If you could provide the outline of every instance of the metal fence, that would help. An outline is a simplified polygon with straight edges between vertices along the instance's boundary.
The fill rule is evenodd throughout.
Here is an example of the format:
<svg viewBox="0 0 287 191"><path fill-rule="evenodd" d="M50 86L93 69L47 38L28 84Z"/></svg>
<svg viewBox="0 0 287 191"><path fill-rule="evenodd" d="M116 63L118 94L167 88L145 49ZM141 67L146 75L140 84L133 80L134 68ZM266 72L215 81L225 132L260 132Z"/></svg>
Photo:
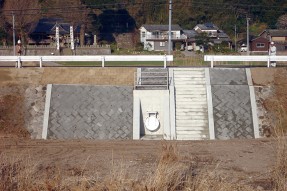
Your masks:
<svg viewBox="0 0 287 191"><path fill-rule="evenodd" d="M213 68L215 64L216 61L229 61L234 62L238 61L247 62L266 62L268 68L269 66L270 68L270 62L285 61L287 61L287 56L277 56L259 55L243 56L239 56L221 55L205 55L204 57L204 61L209 61L211 62L210 67Z"/></svg>
<svg viewBox="0 0 287 191"><path fill-rule="evenodd" d="M127 61L125 62L133 61L138 62L145 61L162 61L163 63L163 67L166 68L167 64L167 62L173 61L173 56L171 55L99 55L95 56L0 56L0 62L16 62L18 68L22 68L22 62L35 62L33 61L39 62L39 67L43 67L42 62L61 62L65 61L72 62L82 61L91 62L100 62L102 63L102 67L105 67L105 62L120 61Z"/></svg>
<svg viewBox="0 0 287 191"><path fill-rule="evenodd" d="M134 77L134 89L138 90L142 90L142 89L146 90L157 89L162 89L167 90L169 86L169 79L168 72L141 72L139 73L135 72Z"/></svg>

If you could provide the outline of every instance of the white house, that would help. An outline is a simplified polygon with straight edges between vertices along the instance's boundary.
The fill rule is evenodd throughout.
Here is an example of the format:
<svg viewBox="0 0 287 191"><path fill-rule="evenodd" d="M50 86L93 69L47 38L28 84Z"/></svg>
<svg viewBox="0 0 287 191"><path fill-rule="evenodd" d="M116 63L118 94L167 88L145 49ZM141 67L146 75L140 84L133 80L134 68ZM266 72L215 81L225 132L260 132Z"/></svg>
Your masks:
<svg viewBox="0 0 287 191"><path fill-rule="evenodd" d="M145 50L164 51L168 51L168 43L169 29L169 25L142 25L139 30L140 30L140 41L144 44L144 48ZM178 25L172 25L171 28L171 49L173 49L175 41L182 42L185 40L185 37L181 35L182 28Z"/></svg>
<svg viewBox="0 0 287 191"><path fill-rule="evenodd" d="M199 24L194 27L194 30L198 33L204 33L208 34L209 37L217 37L217 35L219 28L212 23L207 23L203 24Z"/></svg>

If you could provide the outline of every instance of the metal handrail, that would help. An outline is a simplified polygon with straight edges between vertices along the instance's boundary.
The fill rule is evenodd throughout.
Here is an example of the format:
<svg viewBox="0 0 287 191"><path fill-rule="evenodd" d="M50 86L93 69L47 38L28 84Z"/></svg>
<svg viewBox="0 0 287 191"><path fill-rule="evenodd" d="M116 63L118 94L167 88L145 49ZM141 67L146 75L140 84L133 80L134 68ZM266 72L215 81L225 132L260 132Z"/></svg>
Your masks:
<svg viewBox="0 0 287 191"><path fill-rule="evenodd" d="M267 67L270 67L270 62L273 61L287 61L287 56L278 56L260 55L247 55L249 56L241 55L205 55L204 57L204 61L210 61L211 63L211 68L215 67L214 66L214 62L217 61L244 61L249 62L247 61L258 62L267 62Z"/></svg>
<svg viewBox="0 0 287 191"><path fill-rule="evenodd" d="M137 72L135 72L134 75L134 89L137 89L137 87L166 87L168 90L169 82L168 72L141 72L139 77ZM160 78L166 78L162 80L165 83L158 83L159 81L155 80ZM148 76L143 76L143 74L152 74ZM151 75L153 74L161 74L159 75ZM166 74L167 75L162 75L162 74ZM149 79L150 80L148 80L145 79ZM153 78L151 79L148 78ZM152 84L153 83L154 81L154 84ZM147 82L148 84L146 84ZM150 84L148 83L152 83Z"/></svg>

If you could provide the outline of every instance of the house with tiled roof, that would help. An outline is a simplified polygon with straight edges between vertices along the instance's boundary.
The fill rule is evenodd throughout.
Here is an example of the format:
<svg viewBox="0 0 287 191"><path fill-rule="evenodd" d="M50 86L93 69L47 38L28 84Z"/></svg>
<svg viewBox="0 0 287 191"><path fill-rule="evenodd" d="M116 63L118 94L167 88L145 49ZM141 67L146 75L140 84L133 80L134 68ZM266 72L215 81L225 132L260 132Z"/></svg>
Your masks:
<svg viewBox="0 0 287 191"><path fill-rule="evenodd" d="M140 42L143 43L144 47L145 50L164 51L168 51L168 43L169 29L169 25L142 25L139 30L140 32ZM179 25L171 25L171 48L173 48L175 43L176 42L180 42L184 41L184 38L181 33L182 29Z"/></svg>
<svg viewBox="0 0 287 191"><path fill-rule="evenodd" d="M269 42L274 42L275 45L277 49L277 51L287 51L287 29L267 29L265 30L259 34L259 38L260 37L267 39Z"/></svg>
<svg viewBox="0 0 287 191"><path fill-rule="evenodd" d="M177 42L181 45L181 50L197 50L198 48L196 44L196 39L198 35L205 32L208 36L211 44L220 44L226 41L230 47L231 45L231 41L228 35L218 28L218 27L211 23L207 23L205 24L199 24L195 26L193 30L184 30L178 25L171 25L171 48L174 49ZM168 50L168 43L169 25L142 25L139 30L140 30L140 42L143 43L145 50L166 51Z"/></svg>
<svg viewBox="0 0 287 191"><path fill-rule="evenodd" d="M71 24L66 22L64 22L64 20L60 18L44 18L39 20L39 21L35 26L33 30L30 34L29 37L28 44L33 45L31 44L44 45L50 45L55 37L56 32L56 28L58 25L59 29L60 40L64 40L64 38L69 36L70 34L70 28ZM75 28L74 26L74 34L75 36L79 36L80 32L80 26L76 26Z"/></svg>
<svg viewBox="0 0 287 191"><path fill-rule="evenodd" d="M211 23L205 23L203 24L197 24L194 28L194 29L198 34L203 33L207 34L207 37L209 37L211 43L216 44L220 44L224 42L228 43L230 47L231 45L231 40L227 34L222 30L219 29L215 24Z"/></svg>

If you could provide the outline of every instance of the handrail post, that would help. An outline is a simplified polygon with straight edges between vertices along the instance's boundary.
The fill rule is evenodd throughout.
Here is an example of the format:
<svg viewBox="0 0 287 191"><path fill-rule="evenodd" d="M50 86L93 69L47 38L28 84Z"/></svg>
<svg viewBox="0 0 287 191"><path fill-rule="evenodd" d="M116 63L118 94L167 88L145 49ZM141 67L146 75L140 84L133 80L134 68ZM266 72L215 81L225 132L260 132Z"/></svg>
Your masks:
<svg viewBox="0 0 287 191"><path fill-rule="evenodd" d="M17 68L21 68L21 60L19 55L17 58Z"/></svg>
<svg viewBox="0 0 287 191"><path fill-rule="evenodd" d="M105 57L103 56L101 57L102 63L102 67L105 67Z"/></svg>
<svg viewBox="0 0 287 191"><path fill-rule="evenodd" d="M168 67L167 66L167 57L165 53L164 58L164 68Z"/></svg>
<svg viewBox="0 0 287 191"><path fill-rule="evenodd" d="M214 57L212 55L211 60L211 68L215 67L214 66Z"/></svg>
<svg viewBox="0 0 287 191"><path fill-rule="evenodd" d="M42 57L40 57L39 60L40 68L42 68Z"/></svg>
<svg viewBox="0 0 287 191"><path fill-rule="evenodd" d="M267 60L267 66L269 69L270 65L270 55Z"/></svg>

